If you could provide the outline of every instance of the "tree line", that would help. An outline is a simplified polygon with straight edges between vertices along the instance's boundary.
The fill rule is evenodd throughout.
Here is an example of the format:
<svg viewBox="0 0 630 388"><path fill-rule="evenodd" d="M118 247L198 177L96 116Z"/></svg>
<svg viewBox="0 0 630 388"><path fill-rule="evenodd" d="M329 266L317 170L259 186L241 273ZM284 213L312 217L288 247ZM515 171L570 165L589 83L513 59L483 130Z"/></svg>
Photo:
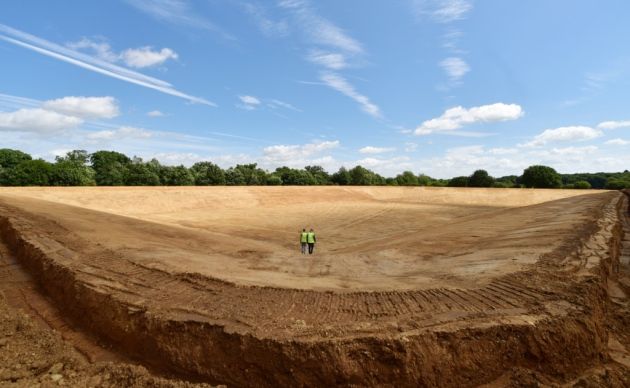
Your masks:
<svg viewBox="0 0 630 388"><path fill-rule="evenodd" d="M417 186L482 187L515 188L522 187L536 188L613 189L630 188L630 172L608 173L560 174L550 167L538 165L527 167L521 176L512 175L494 178L484 170L478 170L469 176L460 176L449 179L435 179L426 175L405 171L394 177L385 177L359 165L349 169L342 167L335 173L329 174L322 166L309 166L299 169L284 166L271 171L261 169L256 163L240 164L224 169L209 161L198 162L189 168L184 166L167 166L154 159L147 162L137 157L130 158L116 151L99 151L92 153L82 150L74 150L56 158L54 163L39 159L33 159L31 155L18 150L0 149L0 186L163 186L253 185L372 185Z"/></svg>

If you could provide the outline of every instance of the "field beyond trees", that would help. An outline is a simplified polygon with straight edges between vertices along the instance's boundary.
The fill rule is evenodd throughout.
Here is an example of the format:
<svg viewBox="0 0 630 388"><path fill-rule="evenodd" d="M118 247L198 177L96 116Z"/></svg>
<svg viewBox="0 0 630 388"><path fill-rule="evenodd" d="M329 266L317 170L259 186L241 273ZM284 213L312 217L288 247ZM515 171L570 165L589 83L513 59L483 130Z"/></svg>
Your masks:
<svg viewBox="0 0 630 388"><path fill-rule="evenodd" d="M330 173L320 166L307 166L302 169L290 168L285 166L269 171L259 168L256 163L240 164L224 169L209 161L195 163L192 167L163 165L156 159L146 162L136 157L131 158L121 153L113 151L98 151L91 154L83 150L75 150L57 158L54 164L41 159L33 159L31 155L18 150L0 149L0 186L193 186L226 185L231 186L254 185L287 185L291 186L336 185L370 186L375 185L404 186L436 186L465 187L528 188L617 189L630 188L630 172L626 170L620 173L593 173L559 174L552 167L537 165L527 167L520 176L514 175L493 178L484 170L476 170L469 176L461 176L448 179L436 179L421 173L417 174L411 171L404 171L394 177L384 177L359 165L349 169L342 167L336 172Z"/></svg>

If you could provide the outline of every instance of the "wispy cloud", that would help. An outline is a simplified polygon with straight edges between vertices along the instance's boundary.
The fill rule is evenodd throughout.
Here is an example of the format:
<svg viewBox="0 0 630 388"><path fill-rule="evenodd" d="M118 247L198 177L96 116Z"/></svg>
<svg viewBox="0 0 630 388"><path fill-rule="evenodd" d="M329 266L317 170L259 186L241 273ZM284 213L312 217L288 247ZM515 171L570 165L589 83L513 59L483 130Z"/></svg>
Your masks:
<svg viewBox="0 0 630 388"><path fill-rule="evenodd" d="M359 41L352 37L344 30L318 14L308 0L280 0L277 6L288 11L299 30L303 32L312 46L305 57L308 61L321 67L320 78L323 84L341 93L357 102L363 111L375 118L382 118L381 110L376 104L372 103L368 97L358 92L354 86L343 76L337 72L348 67L352 61L365 54L363 46ZM321 84L316 82L300 81L305 84Z"/></svg>
<svg viewBox="0 0 630 388"><path fill-rule="evenodd" d="M267 104L270 108L275 109L279 107L280 107L298 112L302 112L302 110L297 108L291 104L286 102L275 99L271 99Z"/></svg>
<svg viewBox="0 0 630 388"><path fill-rule="evenodd" d="M443 69L449 78L451 82L455 83L460 81L463 76L470 71L470 67L465 61L458 57L450 57L441 61L439 64Z"/></svg>
<svg viewBox="0 0 630 388"><path fill-rule="evenodd" d="M19 46L79 67L114 78L161 92L170 95L185 99L191 102L203 104L211 106L217 106L212 102L202 98L189 95L176 89L169 83L108 62L98 58L81 53L18 30L12 28L0 23L0 39Z"/></svg>
<svg viewBox="0 0 630 388"><path fill-rule="evenodd" d="M336 70L340 70L346 68L348 65L346 59L344 55L339 53L333 53L317 49L311 51L307 57L307 59L311 62L329 69Z"/></svg>
<svg viewBox="0 0 630 388"><path fill-rule="evenodd" d="M248 3L241 3L242 7L245 11L254 21L262 32L267 36L286 36L289 32L289 27L287 21L283 19L281 20L273 20L269 15L265 7L258 3L246 2Z"/></svg>
<svg viewBox="0 0 630 388"><path fill-rule="evenodd" d="M302 0L282 0L277 4L282 8L286 9L292 12L298 20L298 22L303 30L314 43L321 45L330 47L354 54L358 54L363 52L363 47L359 42L350 36L343 30L328 20L318 15L313 9L308 1Z"/></svg>
<svg viewBox="0 0 630 388"><path fill-rule="evenodd" d="M428 17L437 22L442 23L449 23L458 20L464 19L473 7L472 1L468 0L412 0L412 4L414 11L418 17L423 18Z"/></svg>
<svg viewBox="0 0 630 388"><path fill-rule="evenodd" d="M376 104L372 103L368 97L356 91L353 85L352 85L343 77L337 73L329 72L325 72L321 74L320 79L328 86L336 90L357 102L363 111L373 117L377 118L381 118L382 116L380 109Z"/></svg>
<svg viewBox="0 0 630 388"><path fill-rule="evenodd" d="M191 10L190 2L184 0L127 0L127 3L146 14L154 18L159 21L175 25L179 25L213 32L218 34L225 39L235 40L236 38L211 21L198 15Z"/></svg>
<svg viewBox="0 0 630 388"><path fill-rule="evenodd" d="M515 120L523 116L524 113L520 105L515 104L496 103L492 104L469 108L464 108L460 106L448 109L440 116L423 122L414 132L417 135L426 135L434 133L448 133L453 134L454 130L458 129L466 125L482 122L498 122L502 121Z"/></svg>

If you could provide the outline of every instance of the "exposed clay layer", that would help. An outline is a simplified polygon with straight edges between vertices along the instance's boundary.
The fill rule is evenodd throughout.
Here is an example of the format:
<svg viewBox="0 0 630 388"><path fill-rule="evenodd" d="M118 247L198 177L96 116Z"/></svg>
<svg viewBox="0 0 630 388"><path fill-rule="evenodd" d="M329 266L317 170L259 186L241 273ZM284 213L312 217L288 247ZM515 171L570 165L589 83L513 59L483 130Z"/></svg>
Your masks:
<svg viewBox="0 0 630 388"><path fill-rule="evenodd" d="M374 384L463 386L490 381L510 367L520 366L557 376L569 376L601 361L608 341L604 323L607 278L617 264L621 234L618 213L623 201L620 196L609 193L594 216L597 221L583 223L574 235L527 270L496 278L484 287L467 289L432 289L407 291L339 293L242 286L194 274L175 274L140 265L114 252L89 244L51 220L6 205L2 207L0 229L6 242L55 300L75 319L128 352L159 366L233 385Z"/></svg>

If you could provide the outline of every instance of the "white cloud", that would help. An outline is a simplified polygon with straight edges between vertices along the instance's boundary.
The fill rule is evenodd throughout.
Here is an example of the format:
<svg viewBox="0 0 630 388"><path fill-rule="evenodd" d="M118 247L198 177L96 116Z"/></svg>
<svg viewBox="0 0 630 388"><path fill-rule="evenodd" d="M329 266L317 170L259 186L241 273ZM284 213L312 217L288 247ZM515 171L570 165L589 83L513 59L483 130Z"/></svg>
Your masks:
<svg viewBox="0 0 630 388"><path fill-rule="evenodd" d="M42 104L42 108L75 117L94 119L102 118L107 119L115 117L119 115L119 108L117 102L114 98L109 96L105 97L94 97L72 96L68 96L62 98L46 101Z"/></svg>
<svg viewBox="0 0 630 388"><path fill-rule="evenodd" d="M348 35L340 28L331 22L316 14L308 1L302 0L284 0L277 3L281 8L288 9L296 16L298 24L308 34L309 38L317 44L336 48L349 53L357 54L363 52L362 45L357 41Z"/></svg>
<svg viewBox="0 0 630 388"><path fill-rule="evenodd" d="M523 116L524 113L520 105L515 104L496 103L467 109L459 106L447 110L439 117L425 121L413 132L417 135L427 135L432 133L452 131L460 128L465 125L481 122L498 122L502 121L515 120Z"/></svg>
<svg viewBox="0 0 630 388"><path fill-rule="evenodd" d="M618 146L630 145L630 140L626 140L619 138L615 138L617 139L612 139L605 142L605 144L610 145L620 145Z"/></svg>
<svg viewBox="0 0 630 388"><path fill-rule="evenodd" d="M114 130L104 130L90 133L87 136L88 139L97 141L104 140L136 139L146 139L152 137L152 133L150 131L140 128L132 127L128 126L124 126Z"/></svg>
<svg viewBox="0 0 630 388"><path fill-rule="evenodd" d="M169 59L177 60L178 56L176 52L169 48L163 48L158 51L154 51L152 47L148 46L137 48L132 48L125 50L119 54L115 53L107 42L101 41L97 42L84 37L81 41L68 43L65 45L71 49L91 49L99 59L112 63L122 61L128 66L136 68L144 68L162 64Z"/></svg>
<svg viewBox="0 0 630 388"><path fill-rule="evenodd" d="M264 160L268 163L285 163L293 165L304 163L305 159L317 154L333 149L338 148L340 144L339 141L323 141L300 145L276 145L263 148Z"/></svg>
<svg viewBox="0 0 630 388"><path fill-rule="evenodd" d="M492 148L487 151L489 155L510 155L518 153L520 151L516 148L504 148L498 147L496 148Z"/></svg>
<svg viewBox="0 0 630 388"><path fill-rule="evenodd" d="M460 80L464 75L470 71L470 67L465 61L458 57L449 57L440 62L439 64L443 69L449 78L452 82L456 82Z"/></svg>
<svg viewBox="0 0 630 388"><path fill-rule="evenodd" d="M112 51L110 44L106 42L101 39L98 41L94 41L85 37L83 37L80 41L67 43L66 46L70 48L75 50L86 49L91 49L96 55L100 59L110 62L115 62L119 59L119 55L118 55Z"/></svg>
<svg viewBox="0 0 630 388"><path fill-rule="evenodd" d="M257 108L261 103L260 99L256 97L248 95L241 95L243 96L238 96L239 100L243 103L241 104L237 104L237 107L247 110L253 110Z"/></svg>
<svg viewBox="0 0 630 388"><path fill-rule="evenodd" d="M413 0L412 3L414 10L419 17L423 17L427 16L439 23L448 23L465 18L468 13L472 10L473 6L471 0Z"/></svg>
<svg viewBox="0 0 630 388"><path fill-rule="evenodd" d="M185 99L191 102L203 104L211 106L217 106L214 103L202 98L189 95L176 89L170 83L113 64L102 59L95 57L64 47L2 24L0 24L0 39L16 45L82 68L104 75L161 92L170 95Z"/></svg>
<svg viewBox="0 0 630 388"><path fill-rule="evenodd" d="M171 59L175 60L178 59L178 54L169 48L163 48L158 51L154 51L150 46L146 46L135 49L127 49L121 53L121 57L126 64L131 67L140 68L150 67L164 63L166 60Z"/></svg>
<svg viewBox="0 0 630 388"><path fill-rule="evenodd" d="M344 54L327 52L322 50L312 50L309 54L307 58L310 61L321 66L334 70L339 70L347 67L348 66L346 62Z"/></svg>
<svg viewBox="0 0 630 388"><path fill-rule="evenodd" d="M606 121L601 123L597 125L597 128L602 129L613 129L626 128L630 127L630 120L626 121Z"/></svg>
<svg viewBox="0 0 630 388"><path fill-rule="evenodd" d="M0 112L0 130L27 132L53 132L62 130L75 128L82 124L83 120L77 117L69 116L55 112L39 108L26 108L11 112Z"/></svg>
<svg viewBox="0 0 630 388"><path fill-rule="evenodd" d="M581 156L594 153L598 150L598 146L584 146L582 147L575 147L553 148L549 150L545 151L548 155L571 156ZM532 153L535 155L537 153Z"/></svg>
<svg viewBox="0 0 630 388"><path fill-rule="evenodd" d="M395 148L391 147L381 147L367 146L360 149L359 148L359 153L366 154L377 154L390 152L395 151Z"/></svg>
<svg viewBox="0 0 630 388"><path fill-rule="evenodd" d="M150 117L162 117L166 115L162 112L158 110L155 110L147 112L147 115Z"/></svg>
<svg viewBox="0 0 630 388"><path fill-rule="evenodd" d="M243 103L251 105L258 105L262 102L257 98L253 96L245 95L243 96L239 96L239 98Z"/></svg>
<svg viewBox="0 0 630 388"><path fill-rule="evenodd" d="M379 107L371 102L368 97L357 92L353 86L344 78L336 73L328 72L321 74L321 80L328 86L338 91L356 101L364 112L376 118L382 117L382 115Z"/></svg>
<svg viewBox="0 0 630 388"><path fill-rule="evenodd" d="M550 142L567 141L582 141L595 139L603 135L602 131L585 126L569 126L552 129L546 129L540 134L535 136L533 140L525 144L525 146L534 147L542 146Z"/></svg>
<svg viewBox="0 0 630 388"><path fill-rule="evenodd" d="M403 172L403 170L412 168L413 164L410 158L405 156L398 156L400 157L386 158L388 159L370 157L358 160L353 164L360 165L366 168L373 169L377 169L382 172L385 172L390 175L394 175Z"/></svg>

